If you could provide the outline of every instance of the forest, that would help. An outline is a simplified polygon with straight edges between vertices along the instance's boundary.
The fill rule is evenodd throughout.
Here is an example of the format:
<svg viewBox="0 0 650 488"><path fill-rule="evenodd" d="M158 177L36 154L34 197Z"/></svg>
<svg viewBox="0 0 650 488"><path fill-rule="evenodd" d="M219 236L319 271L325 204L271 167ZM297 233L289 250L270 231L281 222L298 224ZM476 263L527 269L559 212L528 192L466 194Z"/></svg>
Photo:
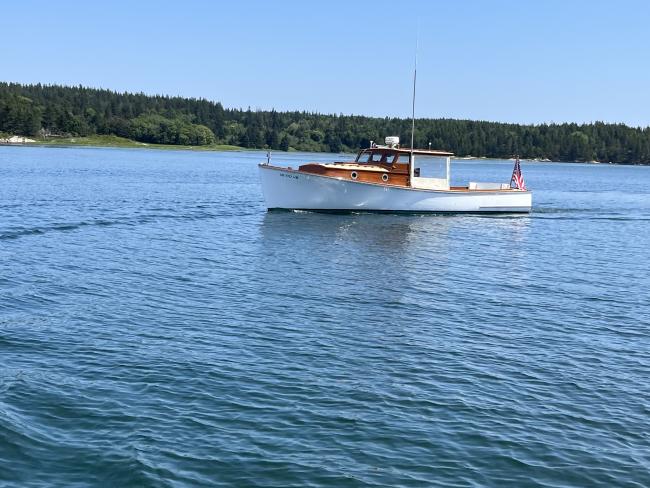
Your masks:
<svg viewBox="0 0 650 488"><path fill-rule="evenodd" d="M223 107L221 103L202 99L128 93L93 88L35 84L29 85L0 82L0 133L29 136L45 139L66 136L114 135L146 143L197 146L225 144L247 148L333 152L354 152L368 145L370 140L381 142L386 135L398 135L402 141L410 141L411 119L370 117L358 115L326 114L296 111L255 110ZM632 164L650 164L650 129L600 122L586 124L562 123L527 125L482 121L448 119L418 118L416 122L415 147L450 150L459 156L509 158L518 153L522 158L549 159L555 161L593 161Z"/></svg>

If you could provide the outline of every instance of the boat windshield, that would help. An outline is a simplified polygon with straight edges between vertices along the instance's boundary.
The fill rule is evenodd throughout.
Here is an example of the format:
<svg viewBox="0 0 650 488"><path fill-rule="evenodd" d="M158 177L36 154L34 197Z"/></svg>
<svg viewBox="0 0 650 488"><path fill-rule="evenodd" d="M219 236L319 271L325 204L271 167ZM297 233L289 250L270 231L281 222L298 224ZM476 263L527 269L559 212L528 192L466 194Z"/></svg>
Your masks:
<svg viewBox="0 0 650 488"><path fill-rule="evenodd" d="M366 151L359 153L359 155L357 157L356 162L361 163L368 163L371 155L369 152L365 152Z"/></svg>
<svg viewBox="0 0 650 488"><path fill-rule="evenodd" d="M356 160L357 163L384 164L392 164L398 161L400 155L396 153L391 151L382 150L384 151L363 150L365 151L360 152ZM399 162L402 162L400 158Z"/></svg>

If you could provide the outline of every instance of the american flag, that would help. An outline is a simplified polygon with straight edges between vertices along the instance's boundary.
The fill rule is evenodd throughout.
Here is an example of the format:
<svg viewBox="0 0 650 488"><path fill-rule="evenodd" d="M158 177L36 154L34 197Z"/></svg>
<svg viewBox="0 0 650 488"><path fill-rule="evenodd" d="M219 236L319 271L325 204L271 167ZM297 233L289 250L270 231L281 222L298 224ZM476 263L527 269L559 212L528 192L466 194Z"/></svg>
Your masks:
<svg viewBox="0 0 650 488"><path fill-rule="evenodd" d="M522 190L526 190L525 182L522 174L520 162L518 155L516 159L511 179L510 185L512 189L514 182L514 188Z"/></svg>

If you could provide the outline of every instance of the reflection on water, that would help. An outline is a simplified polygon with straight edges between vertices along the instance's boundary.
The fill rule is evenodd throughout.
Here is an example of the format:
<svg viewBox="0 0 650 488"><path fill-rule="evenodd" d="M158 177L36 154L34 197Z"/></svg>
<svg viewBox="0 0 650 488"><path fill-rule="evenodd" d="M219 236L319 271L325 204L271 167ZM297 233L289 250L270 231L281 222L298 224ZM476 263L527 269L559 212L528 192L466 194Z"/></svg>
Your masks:
<svg viewBox="0 0 650 488"><path fill-rule="evenodd" d="M341 246L349 252L355 250L369 252L381 250L388 252L409 252L424 248L443 253L457 230L467 230L482 235L501 234L513 240L523 240L530 229L530 217L523 215L502 216L460 215L410 215L396 214L350 213L334 214L302 211L294 212L276 212L265 212L260 224L261 241L264 246L280 245L287 241L296 244L303 240L317 239L327 243Z"/></svg>
<svg viewBox="0 0 650 488"><path fill-rule="evenodd" d="M373 290L374 296L394 302L410 302L409 293L418 294L424 291L436 299L435 293L445 293L444 282L452 277L463 279L466 272L468 281L496 279L507 282L513 279L503 272L512 269L520 269L524 274L529 261L524 248L531 229L531 220L526 216L425 215L357 214L329 214L305 212L267 212L260 221L260 266L272 273L283 266L286 277L279 286L288 288L308 277L318 276L318 286L330 285L355 295L360 288ZM485 254L489 259L481 258L471 270L464 266L459 267L462 262Z"/></svg>
<svg viewBox="0 0 650 488"><path fill-rule="evenodd" d="M284 239L297 240L317 238L322 239L338 246L344 246L349 251L353 248L369 250L377 248L383 248L387 250L402 250L407 246L414 222L416 218L403 216L376 214L334 214L303 212L267 212L264 216L261 225L262 238L265 242Z"/></svg>

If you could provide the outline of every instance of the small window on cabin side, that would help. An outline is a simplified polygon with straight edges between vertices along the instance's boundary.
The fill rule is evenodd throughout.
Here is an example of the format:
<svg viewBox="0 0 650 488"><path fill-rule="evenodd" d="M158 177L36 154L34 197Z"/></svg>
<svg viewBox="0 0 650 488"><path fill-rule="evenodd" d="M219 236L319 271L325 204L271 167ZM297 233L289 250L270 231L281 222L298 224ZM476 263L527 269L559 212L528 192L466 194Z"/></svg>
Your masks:
<svg viewBox="0 0 650 488"><path fill-rule="evenodd" d="M372 162L378 163L382 161L382 156L383 158L384 154L380 152L375 152L377 153L373 153L372 158Z"/></svg>
<svg viewBox="0 0 650 488"><path fill-rule="evenodd" d="M399 154L399 158L397 162L401 163L402 164L408 164L409 162L409 154Z"/></svg>

